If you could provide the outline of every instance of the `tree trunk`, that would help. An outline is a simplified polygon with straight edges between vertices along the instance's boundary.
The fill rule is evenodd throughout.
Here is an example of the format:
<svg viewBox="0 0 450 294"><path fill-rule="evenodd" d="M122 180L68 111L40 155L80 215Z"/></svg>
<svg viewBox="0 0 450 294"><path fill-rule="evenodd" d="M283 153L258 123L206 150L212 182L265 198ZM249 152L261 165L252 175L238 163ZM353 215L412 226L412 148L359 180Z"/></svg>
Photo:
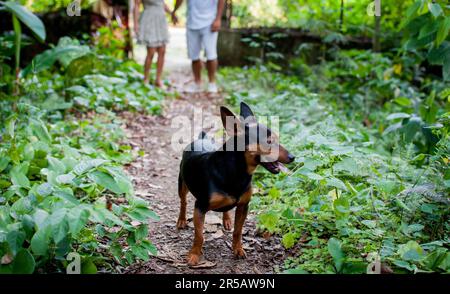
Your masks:
<svg viewBox="0 0 450 294"><path fill-rule="evenodd" d="M373 49L375 52L379 52L381 50L380 39L381 20L381 15L377 16L376 14L375 16L375 28L373 38Z"/></svg>
<svg viewBox="0 0 450 294"><path fill-rule="evenodd" d="M344 0L341 0L340 17L339 26L339 30L342 34L343 25L344 21Z"/></svg>

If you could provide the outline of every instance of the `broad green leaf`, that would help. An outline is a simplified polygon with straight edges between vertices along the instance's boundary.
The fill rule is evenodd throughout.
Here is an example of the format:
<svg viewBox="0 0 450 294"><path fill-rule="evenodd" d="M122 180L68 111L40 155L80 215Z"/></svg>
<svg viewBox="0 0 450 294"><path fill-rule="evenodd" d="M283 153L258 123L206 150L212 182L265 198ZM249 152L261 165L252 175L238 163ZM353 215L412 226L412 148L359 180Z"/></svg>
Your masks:
<svg viewBox="0 0 450 294"><path fill-rule="evenodd" d="M29 251L25 249L21 249L16 255L13 262L12 269L13 273L16 274L31 274L34 272L35 266L35 261L32 255Z"/></svg>
<svg viewBox="0 0 450 294"><path fill-rule="evenodd" d="M434 65L443 65L445 61L450 59L450 42L444 42L439 46L435 48L434 48L428 53L427 58L430 63Z"/></svg>
<svg viewBox="0 0 450 294"><path fill-rule="evenodd" d="M332 150L332 155L336 156L341 155L349 154L354 152L354 147L352 146L332 146L333 152Z"/></svg>
<svg viewBox="0 0 450 294"><path fill-rule="evenodd" d="M47 128L43 121L39 119L30 119L30 127L33 132L39 139L48 144L50 144L52 140Z"/></svg>
<svg viewBox="0 0 450 294"><path fill-rule="evenodd" d="M376 225L376 221L372 220L363 220L360 222L366 226L371 229L375 228L377 224Z"/></svg>
<svg viewBox="0 0 450 294"><path fill-rule="evenodd" d="M33 210L33 207L29 198L30 197L21 197L11 206L11 210L16 213L16 214L21 215L29 213Z"/></svg>
<svg viewBox="0 0 450 294"><path fill-rule="evenodd" d="M49 164L48 169L55 172L57 175L64 174L66 170L66 168L62 161L58 159L51 156L47 156L48 164Z"/></svg>
<svg viewBox="0 0 450 294"><path fill-rule="evenodd" d="M402 257L402 259L406 261L418 261L422 259L423 257L423 250L420 245L416 242L411 240L412 241L409 241L405 244L399 246L398 254Z"/></svg>
<svg viewBox="0 0 450 294"><path fill-rule="evenodd" d="M0 153L1 158L0 156L0 172L2 172L7 167L11 160L12 159L8 156L5 156L1 154Z"/></svg>
<svg viewBox="0 0 450 294"><path fill-rule="evenodd" d="M53 190L53 186L49 183L42 183L42 184L38 186L37 190L38 194L44 197L45 197L51 194Z"/></svg>
<svg viewBox="0 0 450 294"><path fill-rule="evenodd" d="M268 195L271 199L275 200L279 198L280 198L281 194L281 192L275 187L273 187L269 190Z"/></svg>
<svg viewBox="0 0 450 294"><path fill-rule="evenodd" d="M34 254L37 255L44 256L47 254L49 247L50 241L51 229L50 225L38 230L37 231L34 235L31 240L31 248Z"/></svg>
<svg viewBox="0 0 450 294"><path fill-rule="evenodd" d="M435 21L430 21L432 22L428 22L425 26L424 25L420 31L419 36L418 38L421 39L430 35L434 33L438 30L438 23Z"/></svg>
<svg viewBox="0 0 450 294"><path fill-rule="evenodd" d="M55 212L50 215L49 220L51 225L52 235L55 242L56 243L58 243L64 239L67 235L69 231L69 226L67 220L67 210L66 208L62 208L55 211Z"/></svg>
<svg viewBox="0 0 450 294"><path fill-rule="evenodd" d="M438 248L438 249L430 253L425 257L423 261L427 268L431 270L436 271L439 267L445 260L450 253L449 253L447 249L443 248Z"/></svg>
<svg viewBox="0 0 450 294"><path fill-rule="evenodd" d="M444 61L443 68L443 77L444 81L450 81L450 57L446 57L448 58Z"/></svg>
<svg viewBox="0 0 450 294"><path fill-rule="evenodd" d="M122 192L129 195L132 194L133 190L133 186L128 176L125 175L121 168L113 166L105 166L101 168L103 168L112 176L117 184L117 185Z"/></svg>
<svg viewBox="0 0 450 294"><path fill-rule="evenodd" d="M428 5L429 10L434 17L436 18L440 16L443 12L442 7L439 5L441 4L429 2Z"/></svg>
<svg viewBox="0 0 450 294"><path fill-rule="evenodd" d="M77 234L78 234L88 221L89 217L89 211L83 208L79 207L74 207L67 213L69 224L70 232L74 238Z"/></svg>
<svg viewBox="0 0 450 294"><path fill-rule="evenodd" d="M25 188L30 188L30 183L27 176L26 175L23 171L21 167L22 166L15 166L10 170L11 181L14 185Z"/></svg>
<svg viewBox="0 0 450 294"><path fill-rule="evenodd" d="M80 175L96 167L98 167L107 162L109 161L101 159L96 158L98 159L86 160L81 162L74 167L73 171L76 175Z"/></svg>
<svg viewBox="0 0 450 294"><path fill-rule="evenodd" d="M62 174L57 176L56 179L57 183L62 184L69 184L73 183L73 181L76 177L73 173L69 173L67 174Z"/></svg>
<svg viewBox="0 0 450 294"><path fill-rule="evenodd" d="M118 185L112 176L106 173L99 171L93 171L88 174L88 177L97 184L117 194L121 194L124 193Z"/></svg>
<svg viewBox="0 0 450 294"><path fill-rule="evenodd" d="M348 215L349 211L349 207L350 205L348 199L345 197L341 196L341 197L333 201L333 204L335 212L338 217L340 217Z"/></svg>
<svg viewBox="0 0 450 294"><path fill-rule="evenodd" d="M411 104L411 100L405 97L398 97L394 99L394 102L402 106L410 106Z"/></svg>
<svg viewBox="0 0 450 294"><path fill-rule="evenodd" d="M345 184L340 179L333 177L331 178L327 178L326 181L327 186L335 187L336 188L340 189L344 191L347 191L347 188Z"/></svg>
<svg viewBox="0 0 450 294"><path fill-rule="evenodd" d="M23 6L13 1L3 2L3 4L7 10L13 14L33 32L39 41L43 42L46 38L46 34L45 27L42 21L35 15Z"/></svg>
<svg viewBox="0 0 450 294"><path fill-rule="evenodd" d="M89 260L90 261L83 262L81 266L81 273L84 274L96 274L97 272L97 268L95 264L93 262Z"/></svg>
<svg viewBox="0 0 450 294"><path fill-rule="evenodd" d="M96 68L95 67L96 55L92 54L93 53L88 53L88 54L81 56L77 58L72 61L71 62L67 68L66 74L67 78L71 79L78 78L82 77L92 72L92 70Z"/></svg>
<svg viewBox="0 0 450 294"><path fill-rule="evenodd" d="M130 248L134 255L141 259L145 261L149 260L148 250L145 247L137 245L131 245Z"/></svg>
<svg viewBox="0 0 450 294"><path fill-rule="evenodd" d="M71 203L71 204L78 205L80 204L78 199L74 196L73 191L70 187L60 188L58 187L54 189L53 194L53 195L65 200Z"/></svg>
<svg viewBox="0 0 450 294"><path fill-rule="evenodd" d="M148 208L140 207L138 207L132 210L135 211L144 216L147 218L149 218L158 221L160 220L160 217L153 211Z"/></svg>
<svg viewBox="0 0 450 294"><path fill-rule="evenodd" d="M49 215L47 211L37 208L33 215L33 220L35 223L37 227L37 229L42 229L46 225L47 219Z"/></svg>
<svg viewBox="0 0 450 294"><path fill-rule="evenodd" d="M136 240L142 240L146 238L147 238L148 234L148 226L144 224L138 227L135 232L135 236Z"/></svg>
<svg viewBox="0 0 450 294"><path fill-rule="evenodd" d="M259 215L258 220L259 218L259 223L263 228L267 229L271 233L276 231L280 216L278 213L272 211L268 211L270 212L264 213Z"/></svg>
<svg viewBox="0 0 450 294"><path fill-rule="evenodd" d="M360 172L359 171L358 165L354 159L350 157L346 157L341 161L337 163L333 166L333 170L336 172L343 171L345 171L351 174L352 175L356 175Z"/></svg>
<svg viewBox="0 0 450 294"><path fill-rule="evenodd" d="M422 130L423 122L421 118L415 116L410 118L408 122L404 126L402 131L404 132L405 136L405 141L408 142L412 142L412 141L416 135L418 133Z"/></svg>
<svg viewBox="0 0 450 294"><path fill-rule="evenodd" d="M324 178L320 175L312 172L308 172L304 173L301 173L310 179L313 180L321 180Z"/></svg>
<svg viewBox="0 0 450 294"><path fill-rule="evenodd" d="M450 30L450 16L449 16L447 17L446 17L440 22L437 34L436 41L436 47L438 47L445 41L449 34Z"/></svg>
<svg viewBox="0 0 450 294"><path fill-rule="evenodd" d="M141 242L141 246L147 249L153 256L157 256L158 252L156 246L149 241L148 240L144 240Z"/></svg>
<svg viewBox="0 0 450 294"><path fill-rule="evenodd" d="M334 261L337 272L340 272L345 259L345 255L341 247L341 242L338 240L334 238L330 238L328 241L328 250Z"/></svg>
<svg viewBox="0 0 450 294"><path fill-rule="evenodd" d="M284 234L282 238L282 243L285 248L288 249L294 246L296 241L296 234L291 232Z"/></svg>
<svg viewBox="0 0 450 294"><path fill-rule="evenodd" d="M15 254L22 248L22 244L24 243L26 235L25 234L23 231L15 230L7 233L6 238L7 243L9 246L9 248L13 254Z"/></svg>
<svg viewBox="0 0 450 294"><path fill-rule="evenodd" d="M12 115L6 119L6 124L5 122L7 133L11 138L14 138L15 136L15 126L17 119L17 114L14 114Z"/></svg>
<svg viewBox="0 0 450 294"><path fill-rule="evenodd" d="M345 274L363 274L367 273L367 270L368 264L364 262L358 261L353 261L351 262L345 262L343 265L342 273Z"/></svg>
<svg viewBox="0 0 450 294"><path fill-rule="evenodd" d="M402 119L406 118L410 118L411 116L410 114L404 113L395 113L391 114L385 119L389 120Z"/></svg>
<svg viewBox="0 0 450 294"><path fill-rule="evenodd" d="M283 274L308 274L310 273L304 270L299 268L294 268L296 269L289 269L284 271Z"/></svg>

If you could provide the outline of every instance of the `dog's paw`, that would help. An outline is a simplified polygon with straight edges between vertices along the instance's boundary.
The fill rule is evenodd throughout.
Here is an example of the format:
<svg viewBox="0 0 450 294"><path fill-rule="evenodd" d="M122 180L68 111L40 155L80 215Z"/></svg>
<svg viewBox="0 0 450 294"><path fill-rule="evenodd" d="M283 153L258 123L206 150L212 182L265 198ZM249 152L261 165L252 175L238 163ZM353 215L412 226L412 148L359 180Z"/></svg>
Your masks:
<svg viewBox="0 0 450 294"><path fill-rule="evenodd" d="M232 221L229 217L228 219L223 219L223 226L225 230L230 231L232 228Z"/></svg>
<svg viewBox="0 0 450 294"><path fill-rule="evenodd" d="M187 262L189 266L193 266L198 264L200 259L200 255L192 253L189 253L188 257L187 258Z"/></svg>
<svg viewBox="0 0 450 294"><path fill-rule="evenodd" d="M241 259L245 259L247 256L245 251L242 247L238 246L240 247L236 247L233 249L233 253L236 258Z"/></svg>
<svg viewBox="0 0 450 294"><path fill-rule="evenodd" d="M187 226L187 220L185 219L178 219L178 220L176 225L177 229L181 230L179 229L185 229Z"/></svg>

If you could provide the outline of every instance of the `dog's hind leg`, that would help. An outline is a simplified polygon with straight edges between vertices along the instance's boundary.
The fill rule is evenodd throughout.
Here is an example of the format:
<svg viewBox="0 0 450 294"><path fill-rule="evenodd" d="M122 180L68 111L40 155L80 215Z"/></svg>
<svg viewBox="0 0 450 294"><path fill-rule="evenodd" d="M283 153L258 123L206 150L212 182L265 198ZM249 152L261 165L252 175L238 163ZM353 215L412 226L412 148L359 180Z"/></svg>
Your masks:
<svg viewBox="0 0 450 294"><path fill-rule="evenodd" d="M187 224L186 213L187 199L187 195L189 191L184 181L181 176L182 175L179 175L178 184L178 192L180 199L180 210L178 220L176 225L177 229L182 229L186 228Z"/></svg>
<svg viewBox="0 0 450 294"><path fill-rule="evenodd" d="M225 230L230 231L232 228L232 224L231 215L230 211L225 211L227 212L223 212L223 226Z"/></svg>

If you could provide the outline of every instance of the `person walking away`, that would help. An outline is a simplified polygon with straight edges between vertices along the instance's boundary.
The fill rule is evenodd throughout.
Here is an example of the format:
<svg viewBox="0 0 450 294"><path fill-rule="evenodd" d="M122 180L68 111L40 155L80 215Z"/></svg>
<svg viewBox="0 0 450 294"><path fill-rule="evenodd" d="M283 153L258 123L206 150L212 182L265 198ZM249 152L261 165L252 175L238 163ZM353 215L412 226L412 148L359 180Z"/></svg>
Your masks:
<svg viewBox="0 0 450 294"><path fill-rule="evenodd" d="M194 77L194 84L187 90L190 92L202 92L202 82L201 77L202 63L200 57L200 52L204 49L207 61L206 64L209 82L208 87L208 92L217 94L218 90L216 83L216 73L218 65L217 46L218 35L221 25L221 19L224 7L225 0L187 0L187 28L186 32L188 52L188 56L192 63L192 69ZM172 15L173 20L176 21L176 12L183 2L183 0L176 0L175 6Z"/></svg>
<svg viewBox="0 0 450 294"><path fill-rule="evenodd" d="M164 13L170 14L170 10L163 0L135 0L134 7L134 26L138 41L139 44L144 44L147 48L147 54L144 67L144 83L148 83L150 79L150 72L154 55L158 53L156 77L154 84L157 87L162 87L162 75L163 71L166 47L169 41L169 34L167 21ZM144 12L139 16L139 11L141 2L144 6ZM172 20L177 20L173 16Z"/></svg>

